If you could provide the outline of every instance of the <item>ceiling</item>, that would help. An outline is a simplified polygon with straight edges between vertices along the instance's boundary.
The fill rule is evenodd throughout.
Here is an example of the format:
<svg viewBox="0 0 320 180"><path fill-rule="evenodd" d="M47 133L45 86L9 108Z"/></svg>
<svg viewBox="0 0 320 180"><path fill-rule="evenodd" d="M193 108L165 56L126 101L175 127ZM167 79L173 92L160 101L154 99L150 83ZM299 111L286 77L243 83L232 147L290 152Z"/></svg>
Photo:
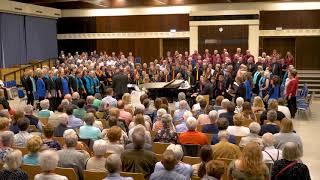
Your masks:
<svg viewBox="0 0 320 180"><path fill-rule="evenodd" d="M81 9L104 8L117 8L124 7L145 6L160 6L175 5L196 4L219 3L228 3L251 2L279 2L298 1L302 0L13 0L15 1L34 4L44 6L56 8L61 9Z"/></svg>

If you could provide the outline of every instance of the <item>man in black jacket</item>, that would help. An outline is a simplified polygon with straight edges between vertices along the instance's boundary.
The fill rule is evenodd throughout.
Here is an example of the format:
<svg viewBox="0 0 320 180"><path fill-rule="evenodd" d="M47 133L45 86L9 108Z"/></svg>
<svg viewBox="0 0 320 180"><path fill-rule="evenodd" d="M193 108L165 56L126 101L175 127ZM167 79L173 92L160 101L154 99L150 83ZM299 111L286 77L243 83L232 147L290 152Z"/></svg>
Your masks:
<svg viewBox="0 0 320 180"><path fill-rule="evenodd" d="M116 95L117 99L121 99L123 94L127 92L128 92L127 83L128 85L128 77L125 73L124 75L123 69L120 69L118 73L117 71L113 76L112 81L112 87Z"/></svg>

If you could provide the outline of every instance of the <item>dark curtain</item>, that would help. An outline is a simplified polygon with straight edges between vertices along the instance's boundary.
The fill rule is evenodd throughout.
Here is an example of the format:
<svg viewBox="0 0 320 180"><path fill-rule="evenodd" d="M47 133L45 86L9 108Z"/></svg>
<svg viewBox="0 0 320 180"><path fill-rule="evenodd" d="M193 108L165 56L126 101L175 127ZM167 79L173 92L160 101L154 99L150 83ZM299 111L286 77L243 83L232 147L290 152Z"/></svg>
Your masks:
<svg viewBox="0 0 320 180"><path fill-rule="evenodd" d="M2 68L9 67L13 65L25 64L26 60L26 43L24 23L24 16L4 13L0 13L0 49L1 56L0 54L1 63L0 66Z"/></svg>
<svg viewBox="0 0 320 180"><path fill-rule="evenodd" d="M41 18L37 17L25 16L25 26L26 38L27 54L27 58L29 61L34 59L39 60L43 60L45 59L57 57L58 52L57 41L57 34L56 25L57 21L54 19Z"/></svg>

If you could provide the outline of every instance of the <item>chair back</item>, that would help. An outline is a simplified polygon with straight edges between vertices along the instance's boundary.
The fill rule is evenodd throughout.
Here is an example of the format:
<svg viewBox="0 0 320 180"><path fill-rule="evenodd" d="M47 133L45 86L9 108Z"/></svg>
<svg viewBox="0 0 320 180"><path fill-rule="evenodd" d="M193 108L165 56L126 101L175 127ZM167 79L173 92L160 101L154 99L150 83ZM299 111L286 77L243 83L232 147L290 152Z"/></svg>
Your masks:
<svg viewBox="0 0 320 180"><path fill-rule="evenodd" d="M155 152L155 154L157 161L161 161L162 159L162 154L156 154Z"/></svg>
<svg viewBox="0 0 320 180"><path fill-rule="evenodd" d="M48 118L40 117L39 119L41 123L45 126L48 124Z"/></svg>
<svg viewBox="0 0 320 180"><path fill-rule="evenodd" d="M202 162L201 161L200 157L196 157L184 156L182 160L183 162L191 165L197 164Z"/></svg>
<svg viewBox="0 0 320 180"><path fill-rule="evenodd" d="M171 143L163 143L157 142L153 142L152 147L152 151L157 154L162 154L167 148L170 144Z"/></svg>
<svg viewBox="0 0 320 180"><path fill-rule="evenodd" d="M192 180L201 180L201 178L196 176L192 176L191 179Z"/></svg>
<svg viewBox="0 0 320 180"><path fill-rule="evenodd" d="M53 140L57 141L61 146L61 147L65 145L65 142L63 137L53 137Z"/></svg>
<svg viewBox="0 0 320 180"><path fill-rule="evenodd" d="M21 165L21 169L27 173L28 175L28 179L34 179L35 175L39 174L41 173L41 169L40 166L31 165L23 164Z"/></svg>
<svg viewBox="0 0 320 180"><path fill-rule="evenodd" d="M94 141L91 139L85 139L79 138L78 140L82 142L87 145L91 153L93 151L93 147Z"/></svg>
<svg viewBox="0 0 320 180"><path fill-rule="evenodd" d="M197 127L197 131L202 132L203 126L203 125L198 124Z"/></svg>
<svg viewBox="0 0 320 180"><path fill-rule="evenodd" d="M28 149L25 147L13 147L13 149L16 149L21 151L22 152L22 156L23 156L29 153Z"/></svg>
<svg viewBox="0 0 320 180"><path fill-rule="evenodd" d="M183 144L182 146L185 157L186 156L196 157L200 155L199 154L201 146L197 144Z"/></svg>
<svg viewBox="0 0 320 180"><path fill-rule="evenodd" d="M124 177L131 177L135 180L144 180L144 174L140 173L136 173L126 172L121 172L120 175Z"/></svg>
<svg viewBox="0 0 320 180"><path fill-rule="evenodd" d="M239 145L241 140L243 136L235 136L236 141L236 145Z"/></svg>
<svg viewBox="0 0 320 180"><path fill-rule="evenodd" d="M154 141L155 137L157 133L156 131L150 131L152 141Z"/></svg>
<svg viewBox="0 0 320 180"><path fill-rule="evenodd" d="M105 178L108 174L107 172L99 171L94 171L84 170L83 172L83 176L84 180L101 180Z"/></svg>
<svg viewBox="0 0 320 180"><path fill-rule="evenodd" d="M208 140L208 144L211 145L212 137L213 139L213 134L207 133L204 134L207 136Z"/></svg>
<svg viewBox="0 0 320 180"><path fill-rule="evenodd" d="M224 180L228 180L228 169L229 165L233 160L234 159L220 158L216 159L224 162L224 174L222 179Z"/></svg>
<svg viewBox="0 0 320 180"><path fill-rule="evenodd" d="M63 168L60 167L56 168L54 172L57 174L65 176L69 179L67 180L78 180L78 177L74 169L72 168Z"/></svg>

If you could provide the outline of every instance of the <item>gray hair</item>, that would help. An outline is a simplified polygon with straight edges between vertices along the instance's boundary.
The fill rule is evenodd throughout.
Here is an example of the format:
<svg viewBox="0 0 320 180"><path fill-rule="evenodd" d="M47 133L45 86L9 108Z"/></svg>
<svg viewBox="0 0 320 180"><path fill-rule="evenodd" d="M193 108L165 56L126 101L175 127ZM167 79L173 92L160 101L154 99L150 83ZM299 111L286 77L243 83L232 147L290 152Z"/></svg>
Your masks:
<svg viewBox="0 0 320 180"><path fill-rule="evenodd" d="M93 113L87 113L85 117L84 116L84 121L86 124L87 125L93 125L94 121L95 121L95 117Z"/></svg>
<svg viewBox="0 0 320 180"><path fill-rule="evenodd" d="M282 151L283 160L284 159L289 161L293 161L299 159L302 155L301 149L299 148L298 144L297 144L293 142L287 142L284 146L283 150Z"/></svg>
<svg viewBox="0 0 320 180"><path fill-rule="evenodd" d="M157 117L161 117L167 113L165 109L161 108L157 111Z"/></svg>
<svg viewBox="0 0 320 180"><path fill-rule="evenodd" d="M208 115L211 122L215 122L217 120L218 116L218 114L216 110L211 110L213 111L210 111Z"/></svg>
<svg viewBox="0 0 320 180"><path fill-rule="evenodd" d="M178 92L178 101L185 100L186 100L186 96L184 92L180 92L179 94Z"/></svg>
<svg viewBox="0 0 320 180"><path fill-rule="evenodd" d="M134 145L134 148L137 149L142 149L144 145L145 141L145 129L137 127L137 128L134 129L132 135L132 141Z"/></svg>
<svg viewBox="0 0 320 180"><path fill-rule="evenodd" d="M172 150L174 153L176 157L176 159L178 162L182 160L184 153L181 145L179 144L170 144L167 148L166 150Z"/></svg>
<svg viewBox="0 0 320 180"><path fill-rule="evenodd" d="M34 107L33 106L29 104L30 105L26 105L24 109L25 114L33 114L33 111Z"/></svg>
<svg viewBox="0 0 320 180"><path fill-rule="evenodd" d="M64 99L61 101L61 105L64 106L68 106L70 103L68 99Z"/></svg>
<svg viewBox="0 0 320 180"><path fill-rule="evenodd" d="M187 125L188 130L193 131L196 129L197 125L197 120L193 117L189 117L186 122L186 127Z"/></svg>
<svg viewBox="0 0 320 180"><path fill-rule="evenodd" d="M88 96L87 96L86 100L87 104L93 104L94 98L95 100L94 96L90 96L92 95Z"/></svg>
<svg viewBox="0 0 320 180"><path fill-rule="evenodd" d="M270 133L265 133L262 137L262 141L265 147L269 147L274 145L274 139L272 134Z"/></svg>
<svg viewBox="0 0 320 180"><path fill-rule="evenodd" d="M79 99L80 99L80 96L78 92L74 92L72 95L72 99L76 99L74 100Z"/></svg>
<svg viewBox="0 0 320 180"><path fill-rule="evenodd" d="M172 122L172 118L170 114L165 114L161 117L162 123L166 124L170 124Z"/></svg>
<svg viewBox="0 0 320 180"><path fill-rule="evenodd" d="M15 170L19 168L21 166L22 162L22 153L21 151L16 149L17 150L14 150L8 154L7 155L5 158L4 162L5 164L4 163L4 168L10 170Z"/></svg>
<svg viewBox="0 0 320 180"><path fill-rule="evenodd" d="M188 118L193 116L192 112L188 111L185 111L183 115L183 119L186 121Z"/></svg>
<svg viewBox="0 0 320 180"><path fill-rule="evenodd" d="M13 143L14 137L14 133L11 131L5 131L0 134L2 135L0 135L3 146L11 147Z"/></svg>
<svg viewBox="0 0 320 180"><path fill-rule="evenodd" d="M94 141L93 147L93 151L95 156L101 156L105 154L107 150L107 142L104 140L101 139L99 140Z"/></svg>
<svg viewBox="0 0 320 180"><path fill-rule="evenodd" d="M40 107L43 109L49 109L50 105L50 104L48 99L43 99L45 100L40 101Z"/></svg>
<svg viewBox="0 0 320 180"><path fill-rule="evenodd" d="M63 136L63 137L65 141L66 146L69 147L76 147L78 139L78 137L76 133L73 129L68 129L64 131Z"/></svg>
<svg viewBox="0 0 320 180"><path fill-rule="evenodd" d="M108 171L109 173L113 173L120 172L121 170L122 164L120 156L117 154L111 154L111 156L110 154L106 160L105 167Z"/></svg>
<svg viewBox="0 0 320 180"><path fill-rule="evenodd" d="M251 133L258 134L259 134L259 133L261 129L261 128L260 124L256 122L253 122L249 124L249 128Z"/></svg>
<svg viewBox="0 0 320 180"><path fill-rule="evenodd" d="M275 122L273 121L277 120L277 112L274 110L269 110L267 113L267 120L272 121L270 122Z"/></svg>
<svg viewBox="0 0 320 180"><path fill-rule="evenodd" d="M186 100L182 100L180 101L179 102L179 109L186 109L188 106L188 104Z"/></svg>
<svg viewBox="0 0 320 180"><path fill-rule="evenodd" d="M42 172L48 172L53 170L58 166L59 158L58 153L56 151L52 150L46 150L42 152L41 152L39 156L39 164L41 168Z"/></svg>
<svg viewBox="0 0 320 180"><path fill-rule="evenodd" d="M67 125L69 118L67 114L65 113L63 113L58 116L59 122L60 123L66 125Z"/></svg>
<svg viewBox="0 0 320 180"><path fill-rule="evenodd" d="M243 107L242 106L244 102L244 99L242 97L238 97L236 100L236 102L237 106Z"/></svg>
<svg viewBox="0 0 320 180"><path fill-rule="evenodd" d="M223 99L221 103L222 108L226 109L228 105L230 102L228 99Z"/></svg>
<svg viewBox="0 0 320 180"><path fill-rule="evenodd" d="M145 110L145 108L143 104L142 104L137 104L135 107L136 111L137 109L143 111Z"/></svg>
<svg viewBox="0 0 320 180"><path fill-rule="evenodd" d="M227 139L229 138L229 134L226 130L222 130L218 132L218 139L220 140L224 138Z"/></svg>

